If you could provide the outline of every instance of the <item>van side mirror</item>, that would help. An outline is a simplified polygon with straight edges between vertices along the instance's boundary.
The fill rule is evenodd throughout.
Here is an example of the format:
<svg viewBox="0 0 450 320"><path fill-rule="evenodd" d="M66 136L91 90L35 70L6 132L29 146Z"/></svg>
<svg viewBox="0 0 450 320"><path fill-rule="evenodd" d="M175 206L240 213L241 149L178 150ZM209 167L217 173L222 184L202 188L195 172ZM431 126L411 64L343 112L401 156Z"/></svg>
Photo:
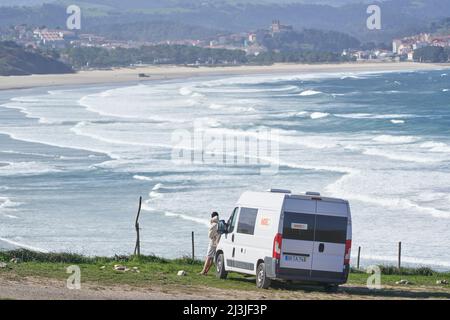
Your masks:
<svg viewBox="0 0 450 320"><path fill-rule="evenodd" d="M218 230L219 234L224 234L228 233L228 227L227 223L224 220L220 220L218 224Z"/></svg>

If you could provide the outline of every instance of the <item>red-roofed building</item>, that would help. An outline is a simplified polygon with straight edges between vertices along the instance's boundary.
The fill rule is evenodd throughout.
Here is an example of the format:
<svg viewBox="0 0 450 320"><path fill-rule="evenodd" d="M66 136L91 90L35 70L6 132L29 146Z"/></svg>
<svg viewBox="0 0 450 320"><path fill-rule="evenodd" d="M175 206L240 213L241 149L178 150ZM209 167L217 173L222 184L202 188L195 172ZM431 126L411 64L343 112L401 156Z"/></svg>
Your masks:
<svg viewBox="0 0 450 320"><path fill-rule="evenodd" d="M66 35L66 31L57 30L43 29L36 29L33 33L36 39L37 37L39 44L45 46L53 48L61 48L65 47L66 43L66 41L64 37ZM74 34L72 33L70 32L70 34Z"/></svg>

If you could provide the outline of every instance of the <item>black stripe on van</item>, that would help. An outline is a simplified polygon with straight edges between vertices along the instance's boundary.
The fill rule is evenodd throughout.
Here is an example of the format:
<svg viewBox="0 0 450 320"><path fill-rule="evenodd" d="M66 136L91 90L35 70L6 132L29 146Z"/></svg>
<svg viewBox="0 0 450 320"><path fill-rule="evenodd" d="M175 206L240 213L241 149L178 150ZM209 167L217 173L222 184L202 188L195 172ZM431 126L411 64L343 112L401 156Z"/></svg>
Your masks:
<svg viewBox="0 0 450 320"><path fill-rule="evenodd" d="M232 259L227 259L227 263L226 263L228 267L233 267L248 270L254 270L254 264L241 261L231 260Z"/></svg>
<svg viewBox="0 0 450 320"><path fill-rule="evenodd" d="M339 280L344 278L345 276L344 272L334 272L326 271L312 270L311 275L312 278L320 278L335 279Z"/></svg>
<svg viewBox="0 0 450 320"><path fill-rule="evenodd" d="M345 272L313 271L315 270L301 269L277 268L276 278L281 279L302 281L324 283L328 283L341 284L347 282L347 276Z"/></svg>
<svg viewBox="0 0 450 320"><path fill-rule="evenodd" d="M254 270L254 264L241 261L234 260L234 267L247 270Z"/></svg>
<svg viewBox="0 0 450 320"><path fill-rule="evenodd" d="M311 255L309 254L294 253L288 252L283 252L284 255L292 255L297 256L308 257Z"/></svg>

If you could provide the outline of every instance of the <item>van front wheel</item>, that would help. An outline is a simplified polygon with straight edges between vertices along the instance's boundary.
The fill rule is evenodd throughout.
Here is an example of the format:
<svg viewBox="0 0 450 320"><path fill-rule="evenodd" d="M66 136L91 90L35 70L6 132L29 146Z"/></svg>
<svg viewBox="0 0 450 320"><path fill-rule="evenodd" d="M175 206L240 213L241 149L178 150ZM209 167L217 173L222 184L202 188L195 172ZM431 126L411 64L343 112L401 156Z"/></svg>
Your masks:
<svg viewBox="0 0 450 320"><path fill-rule="evenodd" d="M271 284L271 280L267 277L265 269L265 265L264 263L260 263L257 268L256 277L256 284L258 288L266 289L269 288L270 284Z"/></svg>
<svg viewBox="0 0 450 320"><path fill-rule="evenodd" d="M226 279L228 274L225 269L225 264L224 257L223 253L221 253L217 256L216 265L216 274L219 279Z"/></svg>

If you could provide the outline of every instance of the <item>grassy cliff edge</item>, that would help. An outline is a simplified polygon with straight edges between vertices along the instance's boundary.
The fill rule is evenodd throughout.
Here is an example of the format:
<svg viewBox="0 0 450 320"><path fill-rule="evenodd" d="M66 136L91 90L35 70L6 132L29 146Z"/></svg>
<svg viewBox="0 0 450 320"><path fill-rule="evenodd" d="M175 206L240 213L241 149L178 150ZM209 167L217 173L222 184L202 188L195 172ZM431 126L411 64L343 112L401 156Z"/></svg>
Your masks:
<svg viewBox="0 0 450 320"><path fill-rule="evenodd" d="M142 256L88 257L76 254L66 253L39 253L26 250L0 252L0 261L8 265L0 269L0 279L23 279L28 278L49 279L64 281L68 278L67 267L74 265L80 266L82 282L103 286L128 286L137 290L154 286L169 290L178 288L209 289L216 289L246 292L256 291L254 277L231 273L226 280L217 279L212 272L210 276L203 276L197 275L203 265L201 261L184 258L170 260L154 256ZM350 273L348 284L342 287L340 291L344 296L364 294L375 297L438 298L450 299L450 288L439 281L450 281L450 273L444 273L436 272L428 268L406 269L399 270L393 267L381 266L382 275L381 280L383 288L379 290L368 290L365 286L370 275L362 271L354 270ZM310 286L288 283L275 283L273 287L267 291L268 295L274 294L278 295L285 294L288 299L291 293L308 290ZM130 271L119 271L114 269L115 264L128 267ZM408 280L408 285L401 285L395 284L400 280ZM179 270L186 270L187 276L177 276ZM318 287L314 291L323 289Z"/></svg>

